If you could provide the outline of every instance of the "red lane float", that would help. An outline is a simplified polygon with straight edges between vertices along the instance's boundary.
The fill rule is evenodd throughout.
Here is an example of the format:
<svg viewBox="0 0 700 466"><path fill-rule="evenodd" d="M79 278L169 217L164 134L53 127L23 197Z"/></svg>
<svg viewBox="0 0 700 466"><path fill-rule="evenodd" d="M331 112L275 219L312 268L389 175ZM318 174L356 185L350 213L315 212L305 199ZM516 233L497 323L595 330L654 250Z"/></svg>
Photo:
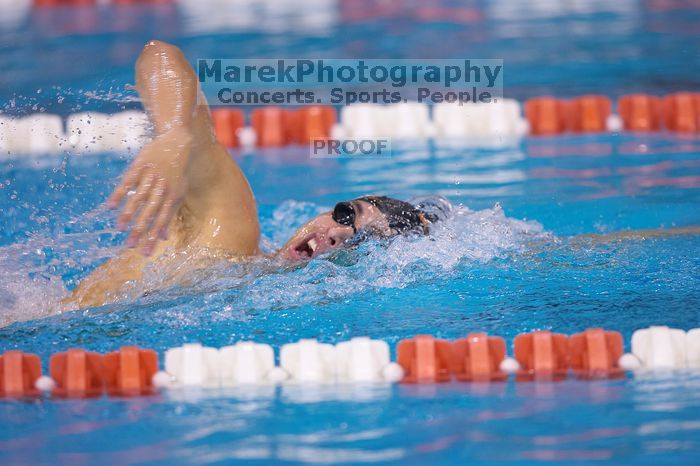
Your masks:
<svg viewBox="0 0 700 466"><path fill-rule="evenodd" d="M329 106L309 106L293 110L289 110L278 107L267 107L254 110L251 114L252 125L257 137L257 146L262 147L278 147L293 143L298 144L307 144L314 140L329 139L333 125L338 121L335 109ZM236 148L241 146L237 133L244 127L245 118L242 110L222 109L216 109L211 112L217 138L220 143L229 148Z"/></svg>
<svg viewBox="0 0 700 466"><path fill-rule="evenodd" d="M280 107L271 106L254 110L251 114L251 121L257 137L257 145L260 147L280 147L289 144L291 140L290 123L291 116L289 111Z"/></svg>
<svg viewBox="0 0 700 466"><path fill-rule="evenodd" d="M211 111L211 116L217 140L223 145L228 148L235 148L240 147L238 136L238 131L244 127L245 123L245 118L242 110L230 109L216 109Z"/></svg>
<svg viewBox="0 0 700 466"><path fill-rule="evenodd" d="M172 4L174 0L112 0L111 3L115 5L138 5L142 4L151 5L165 5Z"/></svg>
<svg viewBox="0 0 700 466"><path fill-rule="evenodd" d="M662 105L665 125L667 129L674 132L687 133L697 133L700 126L700 94L684 92L669 95L663 98Z"/></svg>
<svg viewBox="0 0 700 466"><path fill-rule="evenodd" d="M537 135L553 135L560 134L566 131L567 127L567 109L566 104L563 100L550 97L536 97L526 101L525 106L525 114L530 126L530 134Z"/></svg>
<svg viewBox="0 0 700 466"><path fill-rule="evenodd" d="M530 333L517 335L514 340L514 356L522 368L516 375L516 380L560 380L566 378L568 367L568 348L567 337L562 334L556 334L549 331L535 331Z"/></svg>
<svg viewBox="0 0 700 466"><path fill-rule="evenodd" d="M503 380L507 379L507 374L501 371L499 367L506 354L506 345L504 339L500 337L490 337L483 333L471 333L466 338L457 340L452 343L452 369L458 381L480 381Z"/></svg>
<svg viewBox="0 0 700 466"><path fill-rule="evenodd" d="M334 108L327 106L310 106L308 107L303 107L293 111L291 121L291 142L298 144L308 144L315 140L330 138L332 126L337 122L337 116Z"/></svg>
<svg viewBox="0 0 700 466"><path fill-rule="evenodd" d="M397 347L397 362L404 369L405 373L402 383L423 383L448 382L451 378L451 364L452 360L451 349L449 342L435 338L429 335L418 335L411 339L400 340Z"/></svg>
<svg viewBox="0 0 700 466"><path fill-rule="evenodd" d="M623 353L623 339L620 333L597 328L593 328L569 337L568 354L570 366L578 378L613 378L623 376L623 371L619 366L618 362Z"/></svg>
<svg viewBox="0 0 700 466"><path fill-rule="evenodd" d="M110 396L132 396L151 395L155 392L152 380L158 369L158 356L155 351L132 346L122 347L119 351L106 354L103 359L104 379L107 392Z"/></svg>
<svg viewBox="0 0 700 466"><path fill-rule="evenodd" d="M617 102L618 111L623 123L623 129L627 131L643 132L658 131L661 126L661 102L659 98L651 95L643 94L622 95Z"/></svg>
<svg viewBox="0 0 700 466"><path fill-rule="evenodd" d="M608 97L600 95L586 95L572 99L568 104L569 127L573 132L588 133L603 132L607 131L607 121L611 114L612 105Z"/></svg>
<svg viewBox="0 0 700 466"><path fill-rule="evenodd" d="M68 351L52 355L50 359L50 375L56 384L51 393L55 396L63 398L77 398L96 397L102 395L104 386L103 359L100 354L79 349L69 349Z"/></svg>
<svg viewBox="0 0 700 466"><path fill-rule="evenodd" d="M41 376L41 363L38 355L24 353L20 351L6 351L0 358L0 398L11 398L33 396L37 396L41 393L35 387L35 383Z"/></svg>

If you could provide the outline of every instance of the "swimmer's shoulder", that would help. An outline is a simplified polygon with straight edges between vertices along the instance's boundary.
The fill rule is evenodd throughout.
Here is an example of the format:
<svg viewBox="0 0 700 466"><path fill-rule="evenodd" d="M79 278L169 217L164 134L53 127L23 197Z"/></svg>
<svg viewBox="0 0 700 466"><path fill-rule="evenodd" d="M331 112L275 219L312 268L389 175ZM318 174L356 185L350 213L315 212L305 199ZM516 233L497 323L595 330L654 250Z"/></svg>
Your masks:
<svg viewBox="0 0 700 466"><path fill-rule="evenodd" d="M197 136L203 143L195 145L199 155L193 159L189 170L187 194L179 211L174 220L178 247L189 245L217 249L224 249L240 256L257 255L260 230L255 198L246 177L227 151L218 143L210 143L206 134Z"/></svg>

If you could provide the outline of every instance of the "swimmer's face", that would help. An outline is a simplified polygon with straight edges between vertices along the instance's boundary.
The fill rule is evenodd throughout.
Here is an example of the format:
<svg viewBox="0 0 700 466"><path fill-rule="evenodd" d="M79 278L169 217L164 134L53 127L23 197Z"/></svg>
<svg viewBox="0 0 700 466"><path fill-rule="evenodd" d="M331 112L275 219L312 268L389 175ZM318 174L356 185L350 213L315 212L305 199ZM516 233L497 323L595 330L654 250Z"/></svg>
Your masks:
<svg viewBox="0 0 700 466"><path fill-rule="evenodd" d="M358 231L371 231L381 235L390 232L389 225L385 217L373 204L360 200L336 204L334 210L321 214L301 227L278 253L282 257L289 260L303 260L313 258L326 251L340 247Z"/></svg>

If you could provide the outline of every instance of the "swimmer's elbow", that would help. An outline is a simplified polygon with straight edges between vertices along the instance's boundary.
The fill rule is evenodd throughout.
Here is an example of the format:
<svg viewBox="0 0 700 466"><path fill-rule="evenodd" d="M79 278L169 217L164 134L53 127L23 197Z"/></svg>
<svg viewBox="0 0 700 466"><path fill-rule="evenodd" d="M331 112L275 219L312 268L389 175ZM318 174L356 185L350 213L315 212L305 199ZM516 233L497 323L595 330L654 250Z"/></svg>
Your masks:
<svg viewBox="0 0 700 466"><path fill-rule="evenodd" d="M140 59L160 56L168 56L172 57L178 55L183 56L182 52L177 46L162 41L154 40L149 40L144 46L140 55Z"/></svg>
<svg viewBox="0 0 700 466"><path fill-rule="evenodd" d="M155 39L150 39L144 46L144 51L149 50L160 50L162 51L168 49L179 49L172 44L162 41Z"/></svg>
<svg viewBox="0 0 700 466"><path fill-rule="evenodd" d="M193 77L193 71L181 50L177 46L156 40L152 40L146 43L137 61L136 68L137 79L160 74L162 78L182 77Z"/></svg>
<svg viewBox="0 0 700 466"><path fill-rule="evenodd" d="M161 134L176 125L181 125L185 126L191 124L192 119L197 100L198 90L198 82L192 68L179 48L173 45L158 41L150 41L145 46L136 64L136 88L139 93L141 100L153 123L156 134Z"/></svg>

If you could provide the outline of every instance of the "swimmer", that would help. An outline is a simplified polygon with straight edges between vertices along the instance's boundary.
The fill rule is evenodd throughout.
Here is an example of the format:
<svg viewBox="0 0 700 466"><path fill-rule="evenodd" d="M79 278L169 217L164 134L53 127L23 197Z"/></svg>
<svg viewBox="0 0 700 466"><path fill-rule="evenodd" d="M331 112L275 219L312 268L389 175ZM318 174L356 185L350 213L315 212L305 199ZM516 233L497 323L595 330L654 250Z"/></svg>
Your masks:
<svg viewBox="0 0 700 466"><path fill-rule="evenodd" d="M233 260L242 260L260 255L259 243L260 231L255 200L247 179L223 146L216 142L208 107L197 103L198 96L203 99L195 73L178 47L152 40L143 49L136 63L136 88L154 128L154 139L140 151L107 201L109 208L122 208L117 220L117 229L130 231L126 241L127 248L101 265L79 284L65 303L83 308L102 305L127 282L140 280L147 264L171 248L177 251L204 251ZM274 256L286 261L302 261L339 247L359 234L386 237L413 232L428 234L431 224L451 208L446 200L433 209L381 196L365 196L350 201L338 203L332 211L323 213L302 226Z"/></svg>
<svg viewBox="0 0 700 466"><path fill-rule="evenodd" d="M255 200L247 179L225 149L216 141L207 105L198 105L198 96L203 99L195 73L179 49L163 42L151 41L144 48L136 64L136 88L154 128L154 139L144 147L126 171L121 181L107 201L108 207L121 208L116 227L123 231L130 230L124 250L102 264L79 284L63 304L80 308L98 306L115 297L127 282L137 282L143 277L144 267L173 250L193 263L203 259L242 261L261 255L259 245L260 231ZM409 233L428 234L432 224L449 216L452 205L442 197L414 204L381 196L365 196L352 200L338 203L332 211L323 213L302 226L274 256L282 261L293 263L311 259L327 251L339 248L365 236L386 237ZM580 239L596 243L632 238L700 233L700 227L689 227L681 229L658 230L587 236Z"/></svg>

